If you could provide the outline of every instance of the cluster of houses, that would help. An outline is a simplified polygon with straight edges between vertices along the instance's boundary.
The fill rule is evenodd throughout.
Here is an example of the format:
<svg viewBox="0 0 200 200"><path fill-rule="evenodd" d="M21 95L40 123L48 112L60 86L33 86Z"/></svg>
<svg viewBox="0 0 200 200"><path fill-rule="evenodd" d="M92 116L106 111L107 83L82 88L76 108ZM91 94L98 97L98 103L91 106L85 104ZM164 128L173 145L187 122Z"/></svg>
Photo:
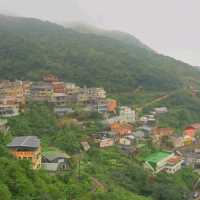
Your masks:
<svg viewBox="0 0 200 200"><path fill-rule="evenodd" d="M177 135L174 129L170 128L165 128L156 126L156 123L153 123L159 115L169 112L166 107L156 108L149 115L143 116L151 120L141 120L141 117L137 122L135 111L128 107L122 106L118 108L119 114L113 117L107 119L103 122L107 125L107 130L102 132L96 133L91 135L92 141L96 144L101 148L104 148L116 145L130 154L134 155L139 152L137 147L149 141L154 145L162 149L166 149L168 150L153 153L143 159L145 169L149 169L155 174L161 172L174 173L181 169L184 165L186 161L190 156L182 154L176 152L181 148L187 147L195 143L198 137L198 133L200 133L200 124L196 123L190 125L185 128L182 135ZM195 165L200 166L200 150L198 153L192 152L193 157L192 164L194 164L195 159ZM168 147L162 145L162 141L163 142L169 141L172 146Z"/></svg>
<svg viewBox="0 0 200 200"><path fill-rule="evenodd" d="M152 111L148 114L141 116L139 120L141 124L142 123L149 124L154 124L156 122L156 118L160 116L162 114L164 114L168 112L168 108L166 107L157 107L152 110L154 111Z"/></svg>
<svg viewBox="0 0 200 200"><path fill-rule="evenodd" d="M88 151L91 144L95 144L100 148L110 147L116 145L122 150L130 155L135 155L140 147L150 141L155 145L163 149L162 142L169 141L172 145L170 151L164 151L156 152L144 158L144 168L150 170L155 174L161 172L174 173L180 169L185 161L191 156L173 153L178 149L195 143L200 129L200 124L191 124L185 128L182 135L177 136L172 128L165 128L156 126L156 120L159 116L168 112L168 107L159 107L155 108L148 114L144 115L137 119L136 115L136 111L129 107L125 106L119 106L116 100L106 98L106 91L102 88L81 88L72 83L61 82L56 76L50 74L43 77L43 81L39 82L19 81L12 82L7 80L0 82L0 118L0 133L5 133L9 130L7 117L15 116L24 111L26 102L46 102L53 107L55 113L59 116L63 116L74 112L73 106L81 106L85 111L98 112L103 114L104 118L103 122L106 127L104 131L91 134L87 141L82 141L81 144L84 151ZM33 169L43 168L49 171L61 171L69 169L71 156L57 150L42 153L40 141L36 136L26 136L24 137L17 137L7 146L14 157L18 159L25 159L31 161ZM200 156L198 156L198 161L197 163L200 167ZM198 155L194 152L190 152L191 155Z"/></svg>
<svg viewBox="0 0 200 200"><path fill-rule="evenodd" d="M175 149L187 146L194 144L198 141L199 137L198 133L200 133L200 123L197 123L189 125L183 129L183 134L179 135L175 134L175 132L173 129L169 128L163 128L155 130L158 132L156 140L158 144L162 138L166 138L171 142L174 149Z"/></svg>
<svg viewBox="0 0 200 200"><path fill-rule="evenodd" d="M70 169L70 163L71 157L67 154L58 150L54 151L42 152L41 144L39 139L35 136L22 136L20 137L15 137L7 146L11 153L16 159L23 160L29 160L33 169L38 169L42 168L50 172L61 172ZM111 132L104 132L93 134L91 135L92 143L97 145L101 148L109 147L118 144L122 147L122 149L132 154L136 153L137 149L133 144L135 144L134 139L135 139L132 127L128 127L126 132L121 132L118 128L114 127ZM174 173L182 168L182 163L184 162L183 157L176 155L171 152L166 152L157 152L151 155L144 159L144 167L150 169L155 174L162 171L169 173ZM90 148L89 142L85 141L81 143L84 151L88 151Z"/></svg>
<svg viewBox="0 0 200 200"><path fill-rule="evenodd" d="M58 78L53 75L48 75L43 77L43 82L36 82L31 84L29 98L28 96L29 101L43 101L48 103L54 106L54 110L57 115L63 115L68 114L73 112L72 105L77 105L84 106L85 110L91 111L95 111L101 113L111 112L115 112L117 105L117 101L112 99L106 99L106 91L102 88L86 88L88 87L81 88L77 86L73 83L68 83L59 81Z"/></svg>
<svg viewBox="0 0 200 200"><path fill-rule="evenodd" d="M100 148L105 148L117 145L122 150L129 155L134 156L138 153L138 149L141 145L145 145L146 141L150 140L155 144L160 144L163 138L167 138L174 142L172 150L155 152L149 155L143 159L144 168L150 170L154 174L161 172L174 173L181 169L184 163L187 161L195 165L200 166L200 152L191 152L187 154L176 153L182 147L193 144L200 128L200 124L193 124L185 128L184 131L183 136L176 136L174 130L170 128L166 128L154 127L143 123L136 126L135 120L135 113L132 109L122 106L124 107L119 107L119 114L114 118L118 117L118 120L112 120L108 119L103 123L107 123L107 129L104 131L91 134L87 141L82 141L81 143L83 150L87 152L92 145L96 144ZM53 172L61 171L69 169L71 157L65 153L57 150L42 153L40 141L36 136L27 136L25 137L17 137L9 144L7 146L14 157L18 159L25 159L31 161L33 169L37 169L42 168L48 171ZM0 129L7 130L6 121L5 119L0 122ZM191 161L191 154L194 158Z"/></svg>
<svg viewBox="0 0 200 200"><path fill-rule="evenodd" d="M0 81L0 116L5 117L10 117L18 115L20 112L24 110L24 107L26 102L27 82L19 81L12 82L8 80L3 80L5 81Z"/></svg>
<svg viewBox="0 0 200 200"><path fill-rule="evenodd" d="M26 102L48 102L49 104L54 106L54 112L58 115L62 116L73 112L72 105L80 105L84 106L85 110L92 111L96 111L100 113L115 112L117 107L117 101L113 99L106 99L106 91L102 88L86 88L88 87L81 88L77 86L73 83L68 83L60 81L56 76L49 74L43 77L43 81L38 82L24 81L14 81L4 80L0 81L0 117L10 117L15 116L24 111Z"/></svg>
<svg viewBox="0 0 200 200"><path fill-rule="evenodd" d="M121 106L117 109L119 110L119 114L117 115L106 119L105 122L107 124L111 124L120 122L121 123L128 123L132 124L136 122L136 114L135 110L133 110L129 107L125 106Z"/></svg>

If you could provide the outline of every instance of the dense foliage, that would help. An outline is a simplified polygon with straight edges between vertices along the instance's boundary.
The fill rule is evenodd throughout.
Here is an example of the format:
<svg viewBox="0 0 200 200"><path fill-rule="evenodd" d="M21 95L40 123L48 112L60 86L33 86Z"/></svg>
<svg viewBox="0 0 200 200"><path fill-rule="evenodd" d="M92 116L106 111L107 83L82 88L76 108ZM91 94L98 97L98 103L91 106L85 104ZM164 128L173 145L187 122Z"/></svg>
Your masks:
<svg viewBox="0 0 200 200"><path fill-rule="evenodd" d="M176 99L180 99L178 91L193 86L199 88L199 78L200 72L196 69L186 64L165 56L160 55L155 52L130 35L114 31L88 30L81 31L76 28L72 29L66 28L55 24L34 19L8 17L0 16L0 38L4 38L0 42L0 79L20 79L41 80L42 75L48 72L56 74L65 81L74 82L81 86L103 86L114 97L120 100L120 103L134 105L143 104L147 103L160 95L165 95L173 91ZM182 93L187 100L180 102L184 105L178 108L178 113L173 102L168 104L171 109L174 113L169 114L167 120L172 119L174 115L178 118L184 113L185 117L184 124L189 123L194 119L200 122L200 117L197 111L191 111L189 106L191 96L187 97L188 93ZM180 124L166 123L164 119L163 125L172 125L176 128ZM192 102L194 107L198 107L198 103L199 99Z"/></svg>
<svg viewBox="0 0 200 200"><path fill-rule="evenodd" d="M49 199L47 200L60 199L64 199L65 193L65 186L63 182L56 177L51 177L46 173L42 171L35 172L30 169L30 164L26 161L16 161L9 155L5 146L9 140L6 136L1 136L0 141L0 147L3 152L1 150L0 163L0 172L1 176L0 185L0 200L8 200L12 199L19 200L30 200L35 199L40 200Z"/></svg>
<svg viewBox="0 0 200 200"><path fill-rule="evenodd" d="M81 85L96 86L103 86L108 90L119 92L132 91L139 86L146 89L161 90L175 89L181 85L184 80L192 77L196 77L196 70L189 66L181 62L175 60L171 58L160 55L151 50L144 47L139 41L135 42L135 37L132 38L133 42L127 42L126 37L121 33L116 33L100 35L90 33L86 34L74 31L70 29L66 29L59 25L32 19L6 17L0 16L0 38L4 38L0 42L0 78L23 79L39 79L46 72L51 72L56 74L65 80L75 82ZM128 41L131 41L131 36L129 36Z"/></svg>
<svg viewBox="0 0 200 200"><path fill-rule="evenodd" d="M65 126L59 127L60 119L55 117L49 107L44 104L31 104L24 114L11 119L9 119L10 131L8 135L0 137L0 148L1 152L0 159L0 172L1 176L0 185L0 199L5 200L15 199L16 200L43 200L48 199L69 200L73 199L88 200L106 200L108 199L119 200L184 200L191 193L192 185L198 176L189 169L185 169L175 175L160 174L157 178L153 177L141 167L141 163L126 154L116 147L105 149L100 149L93 146L89 152L81 152L80 141L85 138L94 131L101 129L98 120L98 116L88 123L88 114L85 115L85 119L84 128L79 125L71 124L69 119L65 121ZM8 152L6 146L13 136L26 135L32 134L37 135L42 139L43 152L50 148L58 148L68 153L73 156L71 163L71 169L64 174L55 176L49 176L47 172L41 170L37 171L31 171L28 161L18 161L11 157ZM82 122L84 122L83 113L82 114ZM80 165L78 164L80 159Z"/></svg>
<svg viewBox="0 0 200 200"><path fill-rule="evenodd" d="M78 112L67 118L57 119L48 105L38 104L30 104L24 113L9 120L10 132L7 136L0 136L0 172L1 176L0 185L0 199L5 200L9 199L22 200L43 200L48 199L69 200L73 199L88 200L105 200L109 199L118 200L181 200L187 199L197 175L187 168L174 176L162 174L155 178L145 171L137 160L126 155L117 148L111 148L103 150L94 147L87 153L81 152L80 141L87 139L90 134L103 128L99 122L100 116L95 113ZM178 128L188 123L200 120L199 111L199 96L193 97L184 90L191 80L198 84L199 72L185 64L170 58L157 54L134 39L132 43L129 35L127 43L127 37L120 33L98 34L77 32L54 24L33 19L16 18L0 16L0 65L0 78L39 80L44 73L50 72L55 74L67 81L74 82L80 85L97 86L104 86L106 90L110 91L112 96L136 107L140 107L157 97L172 91L178 91L164 101L145 107L144 111L148 112L152 107L165 105L170 108L170 112L162 117L159 123L163 126L170 126ZM12 137L22 135L36 135L42 139L43 151L50 148L58 148L73 156L71 170L62 176L49 176L47 172L30 170L28 162L14 160L7 151L6 145ZM71 118L78 118L78 123ZM78 175L80 169L80 178Z"/></svg>

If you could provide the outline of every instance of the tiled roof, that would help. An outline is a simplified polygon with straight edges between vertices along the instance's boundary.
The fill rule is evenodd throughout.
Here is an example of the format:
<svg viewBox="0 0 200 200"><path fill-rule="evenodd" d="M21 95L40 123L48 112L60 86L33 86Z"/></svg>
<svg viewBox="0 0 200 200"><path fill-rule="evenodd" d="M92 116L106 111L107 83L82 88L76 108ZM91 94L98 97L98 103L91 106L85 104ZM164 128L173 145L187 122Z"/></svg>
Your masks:
<svg viewBox="0 0 200 200"><path fill-rule="evenodd" d="M182 160L182 157L180 156L175 156L171 158L167 161L168 164L173 165L174 165L178 163Z"/></svg>

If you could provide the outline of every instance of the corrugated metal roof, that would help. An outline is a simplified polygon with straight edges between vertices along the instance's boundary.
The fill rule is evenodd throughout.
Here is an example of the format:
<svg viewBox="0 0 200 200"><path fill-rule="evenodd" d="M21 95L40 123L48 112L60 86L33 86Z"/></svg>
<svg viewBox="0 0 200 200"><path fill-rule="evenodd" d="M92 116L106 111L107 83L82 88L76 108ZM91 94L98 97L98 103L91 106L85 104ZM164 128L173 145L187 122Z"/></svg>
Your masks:
<svg viewBox="0 0 200 200"><path fill-rule="evenodd" d="M21 137L15 137L11 143L6 146L11 148L14 147L23 147L38 148L40 145L40 140L35 136L23 136Z"/></svg>

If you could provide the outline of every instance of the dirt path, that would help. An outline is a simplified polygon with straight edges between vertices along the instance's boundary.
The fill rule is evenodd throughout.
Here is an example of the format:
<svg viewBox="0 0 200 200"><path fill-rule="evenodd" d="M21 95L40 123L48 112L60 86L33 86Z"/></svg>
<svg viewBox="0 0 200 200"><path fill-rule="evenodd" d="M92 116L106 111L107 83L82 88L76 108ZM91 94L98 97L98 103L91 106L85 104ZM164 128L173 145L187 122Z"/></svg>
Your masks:
<svg viewBox="0 0 200 200"><path fill-rule="evenodd" d="M93 177L91 178L93 182L93 190L92 191L94 192L98 189L103 190L101 191L106 192L106 188L105 185L95 178Z"/></svg>
<svg viewBox="0 0 200 200"><path fill-rule="evenodd" d="M144 108L148 107L154 104L169 98L170 97L174 94L176 93L174 92L170 92L172 93L159 97L155 98L154 100L145 104L141 107L137 109L139 111L137 112L142 112Z"/></svg>

